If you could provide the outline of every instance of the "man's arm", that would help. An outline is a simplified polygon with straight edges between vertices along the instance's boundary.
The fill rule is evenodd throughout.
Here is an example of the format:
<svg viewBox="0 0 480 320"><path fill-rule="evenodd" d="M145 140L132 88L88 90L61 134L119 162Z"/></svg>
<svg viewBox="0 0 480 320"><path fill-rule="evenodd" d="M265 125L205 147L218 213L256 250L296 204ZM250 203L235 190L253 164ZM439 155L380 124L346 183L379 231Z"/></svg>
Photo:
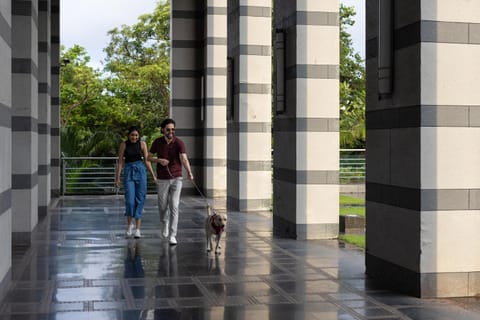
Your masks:
<svg viewBox="0 0 480 320"><path fill-rule="evenodd" d="M189 161L186 153L180 153L180 159L187 172L188 178L189 180L193 180L194 178L191 169Z"/></svg>

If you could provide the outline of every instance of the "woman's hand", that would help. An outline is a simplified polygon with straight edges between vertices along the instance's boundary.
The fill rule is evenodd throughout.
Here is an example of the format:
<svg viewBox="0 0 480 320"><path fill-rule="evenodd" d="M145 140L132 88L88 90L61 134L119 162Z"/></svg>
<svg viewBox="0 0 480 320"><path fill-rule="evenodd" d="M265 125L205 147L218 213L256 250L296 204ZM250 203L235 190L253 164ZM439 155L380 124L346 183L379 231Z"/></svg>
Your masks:
<svg viewBox="0 0 480 320"><path fill-rule="evenodd" d="M120 188L121 184L120 177L117 177L115 183L116 187L119 188Z"/></svg>

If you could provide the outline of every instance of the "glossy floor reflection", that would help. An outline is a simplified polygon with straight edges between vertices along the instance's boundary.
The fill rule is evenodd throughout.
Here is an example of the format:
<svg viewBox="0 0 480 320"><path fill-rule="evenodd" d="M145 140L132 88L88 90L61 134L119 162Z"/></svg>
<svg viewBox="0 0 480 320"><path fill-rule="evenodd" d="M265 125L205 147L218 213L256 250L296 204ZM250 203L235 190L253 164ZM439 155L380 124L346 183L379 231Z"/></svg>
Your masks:
<svg viewBox="0 0 480 320"><path fill-rule="evenodd" d="M74 197L61 199L32 234L32 244L29 248L15 247L10 288L0 302L0 320L13 319L39 319L43 320L80 319L268 319L276 320L307 319L436 319L480 319L480 304L478 299L417 299L388 291L377 286L364 276L364 256L362 250L334 241L297 241L272 237L272 220L269 214L248 214L231 211L221 256L207 255L203 227L205 211L202 198L182 196L177 246L171 246L160 239L159 222L155 198L149 195L145 209L141 239L126 239L122 198L113 197Z"/></svg>

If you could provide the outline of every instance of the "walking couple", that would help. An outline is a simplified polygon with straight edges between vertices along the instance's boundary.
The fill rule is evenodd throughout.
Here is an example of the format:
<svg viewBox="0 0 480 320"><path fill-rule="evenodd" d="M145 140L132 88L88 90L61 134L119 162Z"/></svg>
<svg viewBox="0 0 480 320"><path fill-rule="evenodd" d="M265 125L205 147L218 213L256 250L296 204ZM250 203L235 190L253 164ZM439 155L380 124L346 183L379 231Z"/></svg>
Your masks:
<svg viewBox="0 0 480 320"><path fill-rule="evenodd" d="M133 235L136 239L141 237L140 229L142 214L147 192L147 183L146 170L148 169L157 187L158 206L162 228L162 237L172 245L178 244L176 239L179 211L179 205L183 179L182 174L182 165L186 169L189 181L194 179L186 152L185 144L181 139L175 136L175 121L169 118L162 121L160 126L163 135L155 140L147 152L146 142L140 140L140 129L134 126L130 127L128 131L128 139L120 145L118 160L118 167L116 175L116 185L119 189L121 182L121 174L123 169L123 184L125 192L125 207L128 227L126 234L128 238ZM153 170L151 162L157 163L156 176ZM135 225L132 224L135 219Z"/></svg>

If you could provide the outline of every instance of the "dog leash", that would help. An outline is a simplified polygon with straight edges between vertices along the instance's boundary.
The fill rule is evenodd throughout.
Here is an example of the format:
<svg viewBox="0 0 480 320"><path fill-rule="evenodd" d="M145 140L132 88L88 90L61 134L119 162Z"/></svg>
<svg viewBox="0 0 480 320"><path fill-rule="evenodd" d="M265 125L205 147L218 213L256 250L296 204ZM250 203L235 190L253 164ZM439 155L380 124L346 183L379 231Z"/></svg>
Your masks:
<svg viewBox="0 0 480 320"><path fill-rule="evenodd" d="M198 186L195 182L194 180L190 180L193 185L202 198L204 198L205 202L206 202L207 206L211 207L209 201L208 203L208 198L204 195ZM173 179L173 176L170 171L168 166L167 164L166 168L171 178L172 177Z"/></svg>
<svg viewBox="0 0 480 320"><path fill-rule="evenodd" d="M208 198L202 193L200 189L194 181L195 180L190 180L192 184L193 184L195 188L202 198L206 201L208 207L209 205L210 207L209 201L208 203Z"/></svg>

